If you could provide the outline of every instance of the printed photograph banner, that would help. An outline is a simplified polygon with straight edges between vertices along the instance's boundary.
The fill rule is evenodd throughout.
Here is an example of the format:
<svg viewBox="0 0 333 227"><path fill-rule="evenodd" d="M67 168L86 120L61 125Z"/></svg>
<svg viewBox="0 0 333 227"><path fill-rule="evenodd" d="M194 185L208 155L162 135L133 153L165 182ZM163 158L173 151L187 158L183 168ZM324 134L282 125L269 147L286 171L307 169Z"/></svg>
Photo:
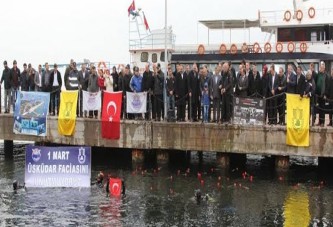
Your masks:
<svg viewBox="0 0 333 227"><path fill-rule="evenodd" d="M83 97L83 111L90 111L97 110L101 110L101 92L93 93L85 91L82 91Z"/></svg>
<svg viewBox="0 0 333 227"><path fill-rule="evenodd" d="M73 135L75 131L76 117L77 104L78 96L78 91L62 91L60 97L60 107L58 119L58 131L60 135L72 136Z"/></svg>
<svg viewBox="0 0 333 227"><path fill-rule="evenodd" d="M15 104L14 120L13 131L15 134L19 134L39 136L47 136L47 114L49 109L50 95L49 93L41 92L26 92L22 91L17 93L17 100Z"/></svg>
<svg viewBox="0 0 333 227"><path fill-rule="evenodd" d="M26 149L25 176L25 181L26 187L90 187L91 183L91 147L51 147L27 146Z"/></svg>
<svg viewBox="0 0 333 227"><path fill-rule="evenodd" d="M146 107L147 105L147 94L146 92L136 93L130 92L126 92L126 99L127 97L126 104L126 112L129 113L146 113L147 109Z"/></svg>
<svg viewBox="0 0 333 227"><path fill-rule="evenodd" d="M264 125L264 118L265 100L257 98L246 98L234 97L234 107L233 120L233 124L238 125L258 125L256 126Z"/></svg>

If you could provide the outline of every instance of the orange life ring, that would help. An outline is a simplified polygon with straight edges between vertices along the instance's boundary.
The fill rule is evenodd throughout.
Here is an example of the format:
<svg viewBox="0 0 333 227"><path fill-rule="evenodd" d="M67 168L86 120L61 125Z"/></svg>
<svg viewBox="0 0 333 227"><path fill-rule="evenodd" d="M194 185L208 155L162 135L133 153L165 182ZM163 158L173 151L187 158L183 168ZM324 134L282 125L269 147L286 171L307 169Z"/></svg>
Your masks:
<svg viewBox="0 0 333 227"><path fill-rule="evenodd" d="M221 44L220 46L219 53L222 54L226 54L227 50L227 48L225 44Z"/></svg>
<svg viewBox="0 0 333 227"><path fill-rule="evenodd" d="M260 51L260 46L258 42L255 42L253 45L253 50L256 54L257 53Z"/></svg>
<svg viewBox="0 0 333 227"><path fill-rule="evenodd" d="M248 47L246 43L244 42L241 49L242 51L242 53L248 53Z"/></svg>
<svg viewBox="0 0 333 227"><path fill-rule="evenodd" d="M199 55L204 55L205 53L205 48L203 44L201 44L198 46L198 50L197 51Z"/></svg>
<svg viewBox="0 0 333 227"><path fill-rule="evenodd" d="M288 22L290 21L291 17L291 13L288 9L286 12L285 10L284 16L284 20Z"/></svg>
<svg viewBox="0 0 333 227"><path fill-rule="evenodd" d="M303 17L303 12L301 10L297 10L296 13L296 19L299 21L301 21Z"/></svg>
<svg viewBox="0 0 333 227"><path fill-rule="evenodd" d="M300 49L301 53L305 53L306 52L308 47L307 48L307 43L305 42L301 42L300 45Z"/></svg>
<svg viewBox="0 0 333 227"><path fill-rule="evenodd" d="M295 50L295 43L291 41L287 44L287 48L289 53L293 53Z"/></svg>
<svg viewBox="0 0 333 227"><path fill-rule="evenodd" d="M103 69L107 69L106 63L103 61L102 61L98 63L98 69L101 69L101 65L105 68Z"/></svg>
<svg viewBox="0 0 333 227"><path fill-rule="evenodd" d="M232 44L230 48L230 53L232 54L236 54L237 52L237 46L234 44Z"/></svg>
<svg viewBox="0 0 333 227"><path fill-rule="evenodd" d="M281 53L283 49L283 44L281 42L277 42L276 45L276 49L277 53Z"/></svg>
<svg viewBox="0 0 333 227"><path fill-rule="evenodd" d="M268 42L266 42L265 46L264 44L264 49L266 53L270 53L272 48L271 44Z"/></svg>
<svg viewBox="0 0 333 227"><path fill-rule="evenodd" d="M309 18L314 18L315 16L315 11L314 7L310 7L308 11L308 14Z"/></svg>

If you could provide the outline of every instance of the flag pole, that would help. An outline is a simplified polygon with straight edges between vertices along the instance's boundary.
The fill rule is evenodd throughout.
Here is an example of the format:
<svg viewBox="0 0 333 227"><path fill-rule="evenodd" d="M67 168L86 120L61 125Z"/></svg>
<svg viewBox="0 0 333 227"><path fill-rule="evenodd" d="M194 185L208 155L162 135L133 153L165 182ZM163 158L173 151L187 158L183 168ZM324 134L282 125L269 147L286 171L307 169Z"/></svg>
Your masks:
<svg viewBox="0 0 333 227"><path fill-rule="evenodd" d="M168 70L168 64L167 47L167 0L165 0L165 60L164 58L165 63L165 67L164 82L164 119L166 122L167 118L167 96L166 81Z"/></svg>

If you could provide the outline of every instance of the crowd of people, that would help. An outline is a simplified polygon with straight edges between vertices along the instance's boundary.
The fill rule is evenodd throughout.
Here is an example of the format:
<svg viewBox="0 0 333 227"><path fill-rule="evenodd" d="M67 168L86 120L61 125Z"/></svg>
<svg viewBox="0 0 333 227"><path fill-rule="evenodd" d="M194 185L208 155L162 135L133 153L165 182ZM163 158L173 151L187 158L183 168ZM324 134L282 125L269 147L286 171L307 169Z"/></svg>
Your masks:
<svg viewBox="0 0 333 227"><path fill-rule="evenodd" d="M69 65L66 69L63 79L56 63L51 71L48 63L44 63L44 68L39 64L37 71L29 64L24 63L22 72L17 66L15 59L11 69L5 60L1 81L4 85L4 99L5 113L9 113L11 105L15 108L15 103L18 91L37 91L50 92L50 100L49 115L58 115L61 88L63 83L66 90L79 90L79 95L77 113L77 117L99 117L98 110L87 113L82 110L83 100L82 91L94 92L103 91L123 91L122 119L140 119L160 121L165 120L182 122L187 121L198 122L196 121L219 123L231 123L233 111L233 96L242 97L261 98L266 100L265 117L265 122L273 125L277 124L285 125L286 93L297 94L302 98L310 98L311 120L312 125L324 126L326 114L330 115L328 125L332 127L333 89L333 69L327 74L324 62L320 62L319 71L315 71L314 63L310 64L310 68L304 75L301 65L296 68L290 64L285 72L283 67L276 68L273 64L269 66L264 65L261 74L256 65L249 62L243 61L238 67L237 73L231 62L219 62L212 73L205 64L184 65L177 63L174 71L169 64L166 77L159 63L155 64L146 63L143 73L136 65L131 69L130 65L114 66L111 71L104 65L84 64L78 69L75 62L71 60ZM126 114L126 92L147 92L147 111L144 115ZM164 117L165 100L166 102L167 113Z"/></svg>

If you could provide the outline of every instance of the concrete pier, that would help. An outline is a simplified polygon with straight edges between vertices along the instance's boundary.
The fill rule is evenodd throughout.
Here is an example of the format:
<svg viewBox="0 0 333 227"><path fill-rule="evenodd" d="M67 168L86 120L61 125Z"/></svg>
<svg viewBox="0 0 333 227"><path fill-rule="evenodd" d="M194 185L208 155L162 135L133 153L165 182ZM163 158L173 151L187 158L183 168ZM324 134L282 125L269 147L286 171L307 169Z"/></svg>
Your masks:
<svg viewBox="0 0 333 227"><path fill-rule="evenodd" d="M69 145L79 145L103 147L120 148L138 149L142 151L147 150L166 150L189 151L220 152L228 153L249 154L288 156L333 157L333 127L314 127L310 129L310 147L295 147L286 145L286 126L255 126L247 125L243 126L231 125L209 124L186 122L182 123L137 121L126 120L121 122L121 134L119 140L110 140L102 138L101 133L101 123L99 119L94 119L78 118L76 122L75 134L71 137L67 136L62 136L58 134L58 121L57 117L49 116L47 124L47 137L42 137L13 134L13 124L14 120L12 114L2 114L0 117L0 139L7 140L33 141L43 143L51 143Z"/></svg>

